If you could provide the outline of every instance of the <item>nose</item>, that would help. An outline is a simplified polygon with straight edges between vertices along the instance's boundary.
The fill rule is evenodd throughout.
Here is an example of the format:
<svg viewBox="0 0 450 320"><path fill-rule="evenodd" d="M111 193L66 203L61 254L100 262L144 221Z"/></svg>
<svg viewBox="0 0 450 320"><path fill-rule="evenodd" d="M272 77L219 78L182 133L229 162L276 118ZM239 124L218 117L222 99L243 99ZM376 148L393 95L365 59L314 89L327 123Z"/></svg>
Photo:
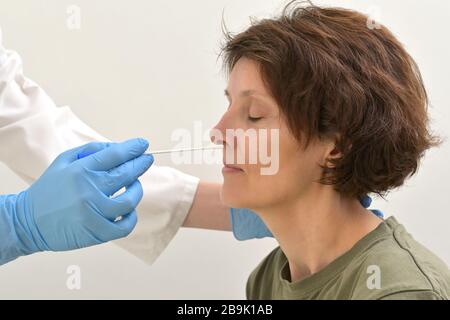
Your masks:
<svg viewBox="0 0 450 320"><path fill-rule="evenodd" d="M211 142L214 144L219 145L223 145L225 142L223 137L224 137L221 130L216 127L218 126L216 126L211 129L210 130L209 134Z"/></svg>
<svg viewBox="0 0 450 320"><path fill-rule="evenodd" d="M217 124L210 130L210 139L212 143L219 145L225 145L226 141L225 142L226 133L226 129L229 128L229 119L228 110L221 118Z"/></svg>

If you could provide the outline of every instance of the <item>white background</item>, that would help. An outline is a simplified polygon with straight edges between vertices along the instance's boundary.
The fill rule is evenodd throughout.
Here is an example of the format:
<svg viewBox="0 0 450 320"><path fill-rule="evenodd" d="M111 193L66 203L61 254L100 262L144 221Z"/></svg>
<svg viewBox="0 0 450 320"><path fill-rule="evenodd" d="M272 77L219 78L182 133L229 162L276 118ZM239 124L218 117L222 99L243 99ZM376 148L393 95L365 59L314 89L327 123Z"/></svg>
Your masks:
<svg viewBox="0 0 450 320"><path fill-rule="evenodd" d="M217 56L222 39L221 22L223 11L228 28L237 32L248 26L250 16L267 17L280 10L285 2L270 0L195 0L191 1L141 0L125 1L113 0L78 1L56 0L0 0L0 22L6 47L18 51L23 58L26 74L45 88L58 105L69 105L81 119L110 139L121 140L136 136L148 137L154 149L172 147L171 134L175 128L193 129L193 122L202 120L205 129L213 126L227 106L223 93L225 82ZM246 278L253 268L277 244L272 239L237 242L230 233L183 229L176 237L157 262L151 268L117 247L109 244L68 253L45 253L19 259L0 268L0 298L162 298L239 298L244 298ZM450 2L441 0L427 1L361 1L316 1L315 4L330 4L372 13L396 34L419 64L430 96L433 129L445 138L450 134L449 82L450 66L450 49L449 40ZM450 189L450 146L447 142L438 149L428 152L417 175L399 190L391 193L386 201L377 199L374 206L395 215L415 237L450 264ZM27 186L3 165L0 169L0 193L14 193ZM220 181L220 166L182 165L177 168L204 179ZM82 290L71 291L66 288L66 268L73 264L82 267ZM74 31L66 28L67 8L76 4L81 10L81 29ZM158 164L171 165L169 156L156 156Z"/></svg>

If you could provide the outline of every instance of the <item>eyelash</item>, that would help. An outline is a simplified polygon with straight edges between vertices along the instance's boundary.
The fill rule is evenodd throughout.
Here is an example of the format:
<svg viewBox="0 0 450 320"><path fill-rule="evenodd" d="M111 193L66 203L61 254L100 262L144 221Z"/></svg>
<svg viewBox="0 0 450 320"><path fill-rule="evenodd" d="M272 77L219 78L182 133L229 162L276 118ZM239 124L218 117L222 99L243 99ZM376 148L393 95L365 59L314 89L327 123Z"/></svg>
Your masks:
<svg viewBox="0 0 450 320"><path fill-rule="evenodd" d="M252 117L248 116L248 120L252 122L256 122L262 119L262 117Z"/></svg>

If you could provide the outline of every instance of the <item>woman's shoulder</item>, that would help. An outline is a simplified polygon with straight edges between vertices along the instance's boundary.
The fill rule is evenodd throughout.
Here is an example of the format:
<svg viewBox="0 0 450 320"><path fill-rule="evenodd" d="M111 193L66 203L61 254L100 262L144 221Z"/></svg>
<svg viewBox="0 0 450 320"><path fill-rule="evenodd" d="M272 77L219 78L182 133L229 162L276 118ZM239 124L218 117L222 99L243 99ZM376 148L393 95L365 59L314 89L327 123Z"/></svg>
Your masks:
<svg viewBox="0 0 450 320"><path fill-rule="evenodd" d="M448 266L430 250L414 239L396 219L392 217L385 222L391 231L389 236L371 246L350 264L344 272L349 278L353 274L356 283L352 298L359 299L381 299L385 298L396 299L436 299L450 299L450 272Z"/></svg>

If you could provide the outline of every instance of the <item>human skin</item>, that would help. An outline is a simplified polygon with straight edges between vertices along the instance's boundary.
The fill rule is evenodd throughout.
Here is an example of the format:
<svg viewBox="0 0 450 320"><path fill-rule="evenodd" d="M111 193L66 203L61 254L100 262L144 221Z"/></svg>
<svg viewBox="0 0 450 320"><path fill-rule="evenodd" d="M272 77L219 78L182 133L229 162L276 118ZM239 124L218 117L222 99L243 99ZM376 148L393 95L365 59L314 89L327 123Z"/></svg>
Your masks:
<svg viewBox="0 0 450 320"><path fill-rule="evenodd" d="M231 145L237 153L239 148L249 153L248 146L243 146L226 135L226 129L279 129L279 164L278 173L271 175L261 175L261 169L264 165L260 163L229 163L225 158L223 171L224 181L221 192L221 198L226 206L248 208L258 213L274 235L288 259L290 268L292 281L297 281L317 272L348 250L358 241L377 227L383 221L361 206L358 198L342 196L333 186L319 183L322 174L323 166L330 166L330 159L342 156L335 147L336 137L314 137L307 146L293 136L276 102L263 82L257 62L241 57L231 71L226 92L230 105L214 129L222 133L222 139L212 136L213 143L224 145L224 154Z"/></svg>
<svg viewBox="0 0 450 320"><path fill-rule="evenodd" d="M221 201L220 193L222 188L222 183L217 183L204 181L200 181L192 206L188 213L182 227L227 231L231 231L230 217L229 212L230 208Z"/></svg>

